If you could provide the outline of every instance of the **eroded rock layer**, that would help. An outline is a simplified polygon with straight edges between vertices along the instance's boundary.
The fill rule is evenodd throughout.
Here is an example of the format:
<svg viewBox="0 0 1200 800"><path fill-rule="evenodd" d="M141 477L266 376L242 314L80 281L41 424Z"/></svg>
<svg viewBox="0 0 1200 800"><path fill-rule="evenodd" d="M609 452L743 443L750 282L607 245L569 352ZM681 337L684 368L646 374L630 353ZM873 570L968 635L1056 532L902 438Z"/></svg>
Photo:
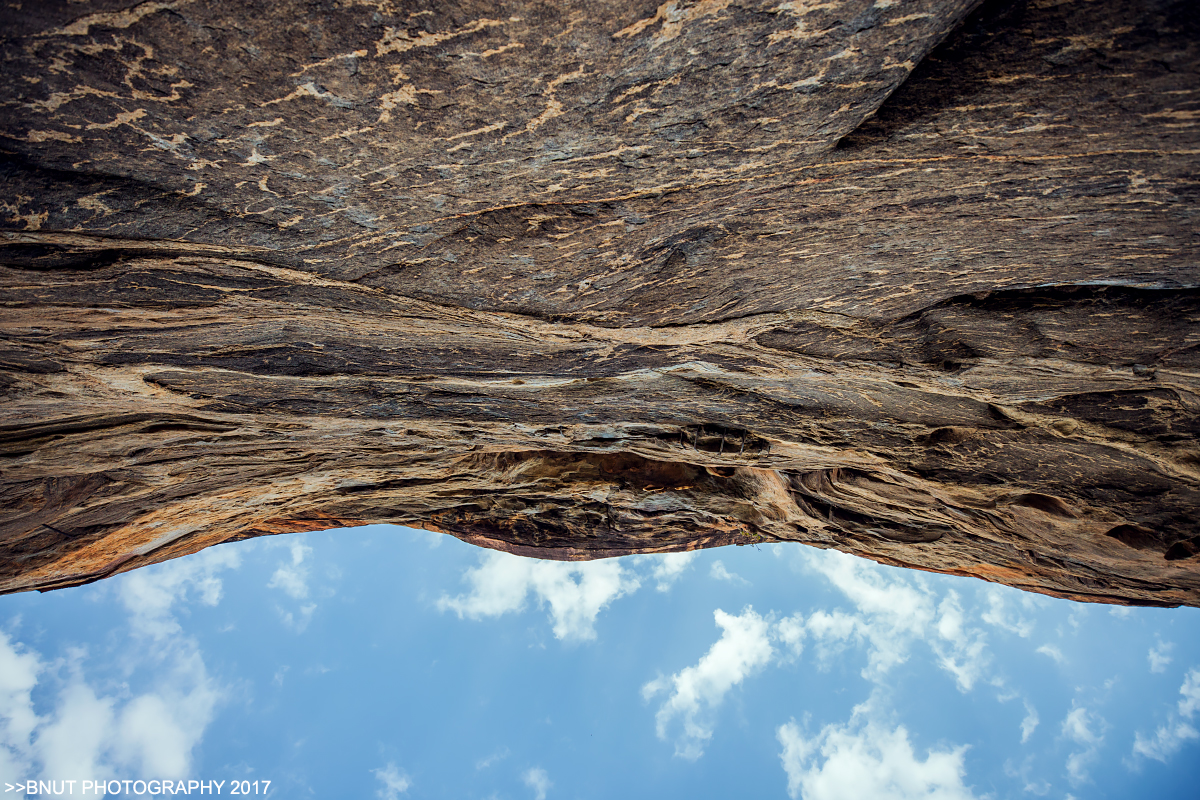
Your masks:
<svg viewBox="0 0 1200 800"><path fill-rule="evenodd" d="M245 537L377 522L411 524L524 555L576 559L783 540L832 547L891 564L982 578L1052 595L1113 603L1200 605L1200 206L1200 27L1192 2L985 2L966 0L767 2L412 3L363 0L324 3L114 2L29 4L4 9L0 94L0 226L0 592L71 586Z"/></svg>

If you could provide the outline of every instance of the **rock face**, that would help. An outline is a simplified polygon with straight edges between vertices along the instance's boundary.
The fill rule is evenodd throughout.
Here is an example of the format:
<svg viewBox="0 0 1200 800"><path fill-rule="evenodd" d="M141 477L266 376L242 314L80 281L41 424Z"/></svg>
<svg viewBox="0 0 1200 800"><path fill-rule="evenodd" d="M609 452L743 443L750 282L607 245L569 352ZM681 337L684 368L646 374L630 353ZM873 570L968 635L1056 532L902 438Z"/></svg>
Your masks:
<svg viewBox="0 0 1200 800"><path fill-rule="evenodd" d="M4 8L0 130L0 592L67 587L246 537L376 522L411 524L524 555L570 559L790 540L920 569L974 576L1056 596L1111 603L1200 605L1200 205L1200 27L1195 2L894 0L516 3L378 1L225 3L49 0Z"/></svg>

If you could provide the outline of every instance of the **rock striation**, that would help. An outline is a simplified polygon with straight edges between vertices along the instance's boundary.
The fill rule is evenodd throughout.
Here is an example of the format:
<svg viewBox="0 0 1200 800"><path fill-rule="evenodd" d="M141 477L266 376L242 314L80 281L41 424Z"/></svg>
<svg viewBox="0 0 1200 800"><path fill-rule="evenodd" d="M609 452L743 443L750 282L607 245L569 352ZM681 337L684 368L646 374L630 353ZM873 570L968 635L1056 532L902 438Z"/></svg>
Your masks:
<svg viewBox="0 0 1200 800"><path fill-rule="evenodd" d="M46 2L7 5L0 19L0 592L69 587L246 537L382 522L419 526L525 556L580 559L791 540L908 567L971 576L1077 601L1200 606L1200 16L1191 0L852 0L611 2L257 2Z"/></svg>

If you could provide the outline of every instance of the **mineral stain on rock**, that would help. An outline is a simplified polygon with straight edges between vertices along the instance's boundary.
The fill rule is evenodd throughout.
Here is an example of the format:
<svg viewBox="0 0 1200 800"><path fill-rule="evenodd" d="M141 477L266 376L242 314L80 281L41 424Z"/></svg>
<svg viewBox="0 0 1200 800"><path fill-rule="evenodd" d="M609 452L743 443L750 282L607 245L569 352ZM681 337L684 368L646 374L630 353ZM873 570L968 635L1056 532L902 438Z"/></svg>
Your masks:
<svg viewBox="0 0 1200 800"><path fill-rule="evenodd" d="M571 560L761 542L801 542L907 567L967 575L1079 601L1200 605L1200 218L1200 22L1193 3L1167 0L826 2L309 3L99 2L11 4L0 12L0 499L0 592L67 587L244 538L385 521L418 526L523 555Z"/></svg>

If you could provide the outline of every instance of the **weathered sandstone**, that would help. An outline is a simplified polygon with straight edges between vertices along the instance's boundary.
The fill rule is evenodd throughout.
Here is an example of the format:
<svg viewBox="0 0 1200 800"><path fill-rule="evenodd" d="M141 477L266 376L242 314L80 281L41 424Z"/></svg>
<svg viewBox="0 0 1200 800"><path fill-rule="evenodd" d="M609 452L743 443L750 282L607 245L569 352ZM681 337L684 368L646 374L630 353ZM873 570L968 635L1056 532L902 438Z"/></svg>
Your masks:
<svg viewBox="0 0 1200 800"><path fill-rule="evenodd" d="M419 526L522 555L574 559L782 540L832 547L891 564L983 578L1050 595L1111 603L1200 605L1200 123L1200 28L1195 2L894 0L519 3L356 0L323 3L99 0L14 4L3 9L0 110L0 592L68 587L246 537L382 521Z"/></svg>

